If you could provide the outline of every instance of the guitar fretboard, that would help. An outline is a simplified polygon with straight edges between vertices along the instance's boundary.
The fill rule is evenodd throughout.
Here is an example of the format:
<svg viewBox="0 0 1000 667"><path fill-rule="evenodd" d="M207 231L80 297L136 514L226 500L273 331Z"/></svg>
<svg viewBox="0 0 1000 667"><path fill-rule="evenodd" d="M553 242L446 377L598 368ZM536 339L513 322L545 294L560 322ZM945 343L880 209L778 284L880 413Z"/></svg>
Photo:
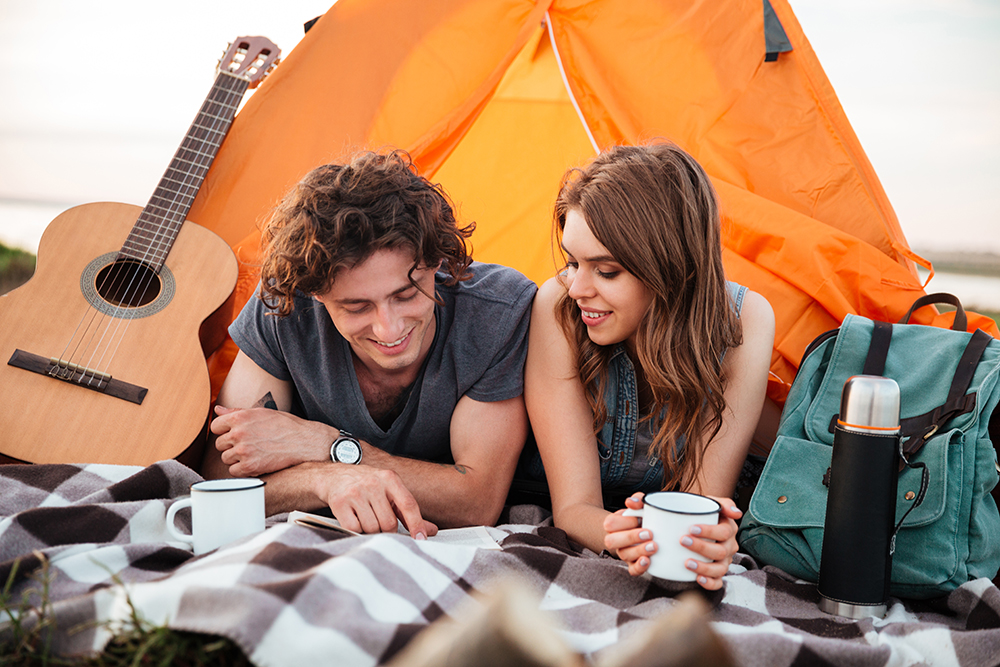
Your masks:
<svg viewBox="0 0 1000 667"><path fill-rule="evenodd" d="M129 258L141 261L154 270L159 272L186 217L233 120L237 108L249 86L247 79L222 71L218 75L208 96L149 201L141 213L119 253L119 258Z"/></svg>

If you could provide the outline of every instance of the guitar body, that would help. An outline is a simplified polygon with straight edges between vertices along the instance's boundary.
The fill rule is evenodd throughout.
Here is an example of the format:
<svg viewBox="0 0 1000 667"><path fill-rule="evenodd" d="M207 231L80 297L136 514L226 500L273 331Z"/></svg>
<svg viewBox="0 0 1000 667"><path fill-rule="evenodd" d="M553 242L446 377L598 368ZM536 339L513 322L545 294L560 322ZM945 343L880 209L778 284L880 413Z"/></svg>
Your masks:
<svg viewBox="0 0 1000 667"><path fill-rule="evenodd" d="M212 232L191 222L183 223L161 273L154 275L149 302L138 308L115 307L96 292L102 269L112 263L143 208L126 204L100 203L76 206L54 219L40 241L36 274L24 285L0 299L0 454L29 463L101 463L143 465L180 456L202 432L210 405L210 381L198 331L203 321L225 302L234 288L239 268L230 247ZM47 358L61 358L67 346L88 322L99 322L108 343L92 358L105 374L132 387L145 390L139 403L7 363L18 350Z"/></svg>

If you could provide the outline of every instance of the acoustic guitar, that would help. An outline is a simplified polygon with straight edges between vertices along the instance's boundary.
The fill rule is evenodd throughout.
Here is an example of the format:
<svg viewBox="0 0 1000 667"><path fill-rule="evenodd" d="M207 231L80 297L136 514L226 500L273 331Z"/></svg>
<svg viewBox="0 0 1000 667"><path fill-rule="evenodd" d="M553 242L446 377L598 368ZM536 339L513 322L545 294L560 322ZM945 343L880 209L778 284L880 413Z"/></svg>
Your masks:
<svg viewBox="0 0 1000 667"><path fill-rule="evenodd" d="M233 42L220 61L213 87L145 208L119 203L92 203L71 208L51 221L40 240L36 273L27 283L0 299L0 443L0 455L28 463L103 463L144 465L181 456L201 436L210 408L210 380L200 337L201 324L227 300L234 288L238 272L237 261L225 240L185 218L248 88L256 86L276 63L280 50L263 37L242 37Z"/></svg>

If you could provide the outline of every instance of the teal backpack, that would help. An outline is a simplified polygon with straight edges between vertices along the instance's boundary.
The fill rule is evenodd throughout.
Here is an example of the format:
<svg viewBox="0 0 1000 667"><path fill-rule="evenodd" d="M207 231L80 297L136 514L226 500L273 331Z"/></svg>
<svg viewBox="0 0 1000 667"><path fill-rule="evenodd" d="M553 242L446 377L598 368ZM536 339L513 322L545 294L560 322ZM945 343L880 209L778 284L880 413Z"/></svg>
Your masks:
<svg viewBox="0 0 1000 667"><path fill-rule="evenodd" d="M982 331L966 333L966 315L955 296L938 294L918 299L901 324L891 325L848 314L840 328L818 337L806 351L783 410L776 439L740 526L740 551L812 583L818 580L828 490L823 479L831 464L833 430L845 382L854 374L877 374L894 379L899 386L903 451L913 467L903 467L899 477L896 510L897 531L892 566L890 593L899 598L928 598L940 596L977 577L993 578L1000 567L1000 514L991 493L1000 478L995 447L989 436L989 423L1000 398L1000 342ZM953 329L906 324L915 308L937 302L953 303L958 308Z"/></svg>

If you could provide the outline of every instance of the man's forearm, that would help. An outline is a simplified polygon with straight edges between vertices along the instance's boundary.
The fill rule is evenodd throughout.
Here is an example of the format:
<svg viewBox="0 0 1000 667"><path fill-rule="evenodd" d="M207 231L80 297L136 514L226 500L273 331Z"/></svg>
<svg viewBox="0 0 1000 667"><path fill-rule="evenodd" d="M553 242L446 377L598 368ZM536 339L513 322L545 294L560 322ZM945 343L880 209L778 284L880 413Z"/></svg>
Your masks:
<svg viewBox="0 0 1000 667"><path fill-rule="evenodd" d="M328 464L310 463L305 463L300 465L275 472L261 477L265 482L266 515L270 516L276 514L295 510L308 511L324 508L325 504L317 495L312 475L322 474L322 468Z"/></svg>
<svg viewBox="0 0 1000 667"><path fill-rule="evenodd" d="M396 472L417 501L423 516L441 527L455 527L473 525L493 525L502 511L514 470L478 470L462 464L442 464L393 456L368 445L364 445L363 462L374 467Z"/></svg>

